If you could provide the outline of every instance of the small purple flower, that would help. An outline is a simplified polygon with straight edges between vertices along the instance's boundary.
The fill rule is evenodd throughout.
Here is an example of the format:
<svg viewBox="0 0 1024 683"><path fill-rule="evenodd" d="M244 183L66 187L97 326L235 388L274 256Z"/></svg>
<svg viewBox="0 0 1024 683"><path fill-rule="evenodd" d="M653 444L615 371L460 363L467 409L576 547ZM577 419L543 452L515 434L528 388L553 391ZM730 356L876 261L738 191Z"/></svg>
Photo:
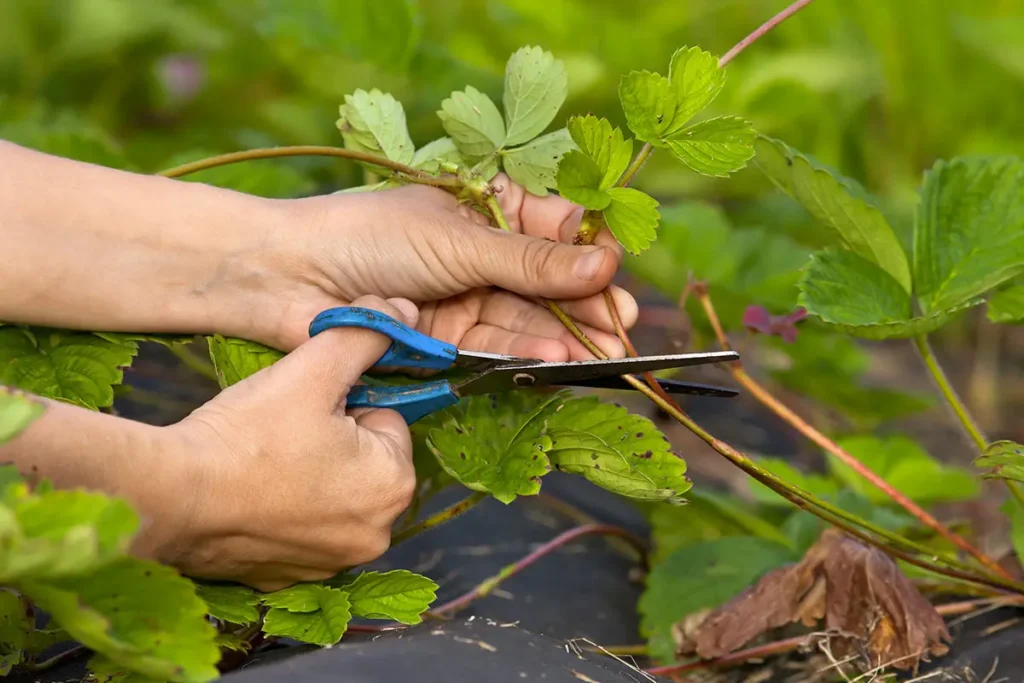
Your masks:
<svg viewBox="0 0 1024 683"><path fill-rule="evenodd" d="M794 312L779 316L772 316L766 308L756 305L746 307L743 318L743 326L753 333L760 333L780 337L789 344L796 341L798 333L796 323L807 317L807 311L802 307L798 307Z"/></svg>

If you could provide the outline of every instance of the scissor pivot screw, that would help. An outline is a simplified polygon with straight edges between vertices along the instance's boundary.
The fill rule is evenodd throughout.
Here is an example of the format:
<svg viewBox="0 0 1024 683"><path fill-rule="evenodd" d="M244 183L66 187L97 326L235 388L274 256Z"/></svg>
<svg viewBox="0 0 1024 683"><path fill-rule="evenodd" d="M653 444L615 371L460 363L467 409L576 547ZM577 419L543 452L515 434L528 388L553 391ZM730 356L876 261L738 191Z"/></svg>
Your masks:
<svg viewBox="0 0 1024 683"><path fill-rule="evenodd" d="M531 386L536 383L536 378L532 375L528 373L516 373L512 378L514 383L518 386Z"/></svg>

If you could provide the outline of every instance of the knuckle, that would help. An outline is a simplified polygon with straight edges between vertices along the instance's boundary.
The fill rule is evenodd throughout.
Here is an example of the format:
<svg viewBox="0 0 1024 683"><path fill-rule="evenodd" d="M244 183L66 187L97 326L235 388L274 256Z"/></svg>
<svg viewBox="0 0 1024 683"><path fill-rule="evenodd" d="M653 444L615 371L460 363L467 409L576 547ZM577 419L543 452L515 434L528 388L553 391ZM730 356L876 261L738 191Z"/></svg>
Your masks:
<svg viewBox="0 0 1024 683"><path fill-rule="evenodd" d="M542 277L552 269L556 264L559 247L557 243L547 240L535 239L529 241L524 248L522 256L523 260L522 265L524 273L527 277L534 278Z"/></svg>
<svg viewBox="0 0 1024 683"><path fill-rule="evenodd" d="M416 488L416 479L415 470L411 463L402 462L396 464L393 471L384 483L382 495L385 507L391 515L396 517L409 507L415 494Z"/></svg>
<svg viewBox="0 0 1024 683"><path fill-rule="evenodd" d="M353 565L360 565L369 563L375 561L386 553L390 546L390 535L386 530L382 532L370 535L361 542L353 551L351 557Z"/></svg>

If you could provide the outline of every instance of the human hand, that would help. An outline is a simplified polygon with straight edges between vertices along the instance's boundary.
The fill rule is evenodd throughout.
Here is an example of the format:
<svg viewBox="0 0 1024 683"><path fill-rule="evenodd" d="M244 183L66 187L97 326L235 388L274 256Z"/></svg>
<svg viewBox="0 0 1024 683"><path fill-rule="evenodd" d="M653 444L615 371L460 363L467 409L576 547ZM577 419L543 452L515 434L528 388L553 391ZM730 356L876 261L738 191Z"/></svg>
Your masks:
<svg viewBox="0 0 1024 683"><path fill-rule="evenodd" d="M553 298L576 319L594 342L613 358L625 355L601 292L610 284L623 254L620 246L605 229L592 247L571 246L583 209L558 196L536 197L500 174L492 183L503 190L496 195L515 235L487 226L487 218L440 189L417 185L371 193L323 196L289 201L290 220L270 237L270 249L278 253L277 276L262 281L274 301L288 304L260 308L260 338L280 348L291 349L306 338L308 324L321 310L345 304L365 294L411 299L420 307L419 331L466 349L557 361L593 357L536 298ZM638 307L627 291L611 287L625 328L633 326Z"/></svg>
<svg viewBox="0 0 1024 683"><path fill-rule="evenodd" d="M411 439L406 422L392 410L344 409L347 391L385 352L391 340L372 331L348 328L327 331L304 343L276 364L227 389L178 424L163 428L182 459L202 471L192 477L192 491L177 491L166 519L186 519L162 526L159 510L153 516L159 521L143 533L140 543L154 557L198 578L239 580L260 590L276 590L297 582L326 579L346 568L374 560L389 548L392 524L410 503L415 485ZM414 326L418 316L414 305L405 300L361 297L353 304L376 309Z"/></svg>

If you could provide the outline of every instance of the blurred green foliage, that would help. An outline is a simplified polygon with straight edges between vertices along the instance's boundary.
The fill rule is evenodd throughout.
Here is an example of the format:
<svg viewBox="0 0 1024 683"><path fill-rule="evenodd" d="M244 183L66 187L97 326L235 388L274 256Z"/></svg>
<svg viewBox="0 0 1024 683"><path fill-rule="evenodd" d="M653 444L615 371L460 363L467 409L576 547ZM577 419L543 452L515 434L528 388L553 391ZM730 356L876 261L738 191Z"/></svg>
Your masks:
<svg viewBox="0 0 1024 683"><path fill-rule="evenodd" d="M520 45L539 44L567 63L571 94L555 125L570 114L591 112L624 124L616 94L619 77L631 69L662 69L676 47L697 44L719 55L786 4L788 0L648 0L642 3L599 0L150 0L7 0L0 4L0 118L5 137L32 139L24 122L77 126L93 145L82 153L104 162L101 140L123 150L126 166L153 171L186 148L225 150L276 144L338 144L334 121L344 93L375 86L393 93L406 106L414 140L420 145L442 133L435 112L443 97L468 83L498 98L506 59ZM738 113L751 119L758 130L780 139L859 180L901 213L920 180L920 172L938 158L973 152L1023 152L1018 116L1024 101L1024 12L1015 0L819 0L761 40L730 66L728 84L709 114ZM662 196L700 194L746 200L738 209L768 214L788 224L787 213L756 171L745 172L736 182L701 178L655 156L640 184ZM358 182L358 173L350 165L319 159L284 161L327 187Z"/></svg>

